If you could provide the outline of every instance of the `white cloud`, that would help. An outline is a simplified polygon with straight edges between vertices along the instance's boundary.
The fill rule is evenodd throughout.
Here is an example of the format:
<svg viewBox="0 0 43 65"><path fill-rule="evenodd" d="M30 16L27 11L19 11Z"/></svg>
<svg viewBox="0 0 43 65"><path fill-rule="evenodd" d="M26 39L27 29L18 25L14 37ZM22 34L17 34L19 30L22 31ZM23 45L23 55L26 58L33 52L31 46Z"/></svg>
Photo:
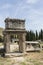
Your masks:
<svg viewBox="0 0 43 65"><path fill-rule="evenodd" d="M27 3L33 4L39 1L37 0L26 0Z"/></svg>
<svg viewBox="0 0 43 65"><path fill-rule="evenodd" d="M0 6L0 9L7 9L12 7L14 5L8 4L4 4Z"/></svg>
<svg viewBox="0 0 43 65"><path fill-rule="evenodd" d="M23 19L26 19L26 29L31 30L32 29L32 30L36 30L36 29L38 30L40 29L43 28L43 8L41 8L41 6L39 7L39 6L35 6L40 3L37 3L39 0L24 0L24 2L23 1L15 5L15 4L11 4L11 3L10 4L4 4L2 6L0 6L0 9L2 9L2 12L0 12L0 15L2 15L0 16L1 19L0 19L0 24L1 24L1 22L6 17L8 16L12 18L13 17L13 18L23 18ZM0 25L0 26L3 26L3 25ZM33 4L31 5L31 4ZM35 7L37 7L35 8ZM12 8L10 9L10 8ZM3 16L1 17L1 16ZM43 6L42 6L43 7ZM37 8L38 7L38 8ZM41 9L40 8L41 8ZM1 10L0 10L1 11ZM10 11L11 10L11 11ZM3 18L2 17L3 17Z"/></svg>
<svg viewBox="0 0 43 65"><path fill-rule="evenodd" d="M0 27L5 27L4 23L4 19L0 14Z"/></svg>
<svg viewBox="0 0 43 65"><path fill-rule="evenodd" d="M14 7L15 13L14 17L15 16L16 17L19 11L23 6L22 7L22 3L18 4L18 6L16 7L16 11L15 9Z"/></svg>
<svg viewBox="0 0 43 65"><path fill-rule="evenodd" d="M29 31L30 30L35 30L33 31L37 30L40 31L40 29L43 29L43 12L41 10L39 11L40 10L30 9L28 18L26 18L30 21L27 21L27 25L30 27L27 27Z"/></svg>

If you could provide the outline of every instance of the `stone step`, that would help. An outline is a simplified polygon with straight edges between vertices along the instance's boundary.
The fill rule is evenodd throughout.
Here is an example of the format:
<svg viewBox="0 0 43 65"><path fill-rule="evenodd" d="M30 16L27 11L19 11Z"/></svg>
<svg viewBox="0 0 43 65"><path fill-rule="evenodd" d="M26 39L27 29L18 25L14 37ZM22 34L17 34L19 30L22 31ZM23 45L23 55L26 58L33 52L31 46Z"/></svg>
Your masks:
<svg viewBox="0 0 43 65"><path fill-rule="evenodd" d="M26 55L23 53L5 53L5 57L20 57Z"/></svg>

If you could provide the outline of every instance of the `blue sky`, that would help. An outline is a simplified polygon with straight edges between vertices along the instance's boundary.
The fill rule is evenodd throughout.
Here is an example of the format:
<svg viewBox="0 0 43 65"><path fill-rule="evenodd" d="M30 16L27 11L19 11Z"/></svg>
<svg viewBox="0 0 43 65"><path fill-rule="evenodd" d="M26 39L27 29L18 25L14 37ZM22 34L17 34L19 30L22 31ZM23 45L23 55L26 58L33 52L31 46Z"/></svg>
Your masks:
<svg viewBox="0 0 43 65"><path fill-rule="evenodd" d="M12 18L16 18L25 19L26 20L25 25L26 30L31 30L35 31L36 30L40 31L40 29L43 29L43 0L0 0L0 27L5 27L5 25L4 21L6 17Z"/></svg>

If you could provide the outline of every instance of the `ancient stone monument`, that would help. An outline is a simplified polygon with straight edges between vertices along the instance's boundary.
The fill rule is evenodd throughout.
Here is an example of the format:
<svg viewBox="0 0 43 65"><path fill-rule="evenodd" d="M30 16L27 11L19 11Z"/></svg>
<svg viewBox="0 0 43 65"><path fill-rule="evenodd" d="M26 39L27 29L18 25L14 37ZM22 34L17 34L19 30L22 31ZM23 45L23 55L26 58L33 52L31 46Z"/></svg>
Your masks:
<svg viewBox="0 0 43 65"><path fill-rule="evenodd" d="M16 41L18 41L19 45L19 52L23 52L24 54L25 50L25 37L26 33L25 26L25 20L15 19L6 18L5 21L5 29L3 33L4 35L4 48L6 53L9 53L10 51L10 44L12 44L12 39L14 43L15 40ZM14 38L13 39L13 37L14 37Z"/></svg>

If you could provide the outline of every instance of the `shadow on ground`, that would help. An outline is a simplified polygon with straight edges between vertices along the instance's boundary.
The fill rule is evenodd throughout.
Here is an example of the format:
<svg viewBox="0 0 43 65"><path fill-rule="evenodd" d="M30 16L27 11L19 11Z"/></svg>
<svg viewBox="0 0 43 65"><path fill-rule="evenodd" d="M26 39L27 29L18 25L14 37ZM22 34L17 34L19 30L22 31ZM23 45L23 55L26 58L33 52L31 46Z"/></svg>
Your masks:
<svg viewBox="0 0 43 65"><path fill-rule="evenodd" d="M0 56L4 57L5 56L5 52L4 48L0 48Z"/></svg>

